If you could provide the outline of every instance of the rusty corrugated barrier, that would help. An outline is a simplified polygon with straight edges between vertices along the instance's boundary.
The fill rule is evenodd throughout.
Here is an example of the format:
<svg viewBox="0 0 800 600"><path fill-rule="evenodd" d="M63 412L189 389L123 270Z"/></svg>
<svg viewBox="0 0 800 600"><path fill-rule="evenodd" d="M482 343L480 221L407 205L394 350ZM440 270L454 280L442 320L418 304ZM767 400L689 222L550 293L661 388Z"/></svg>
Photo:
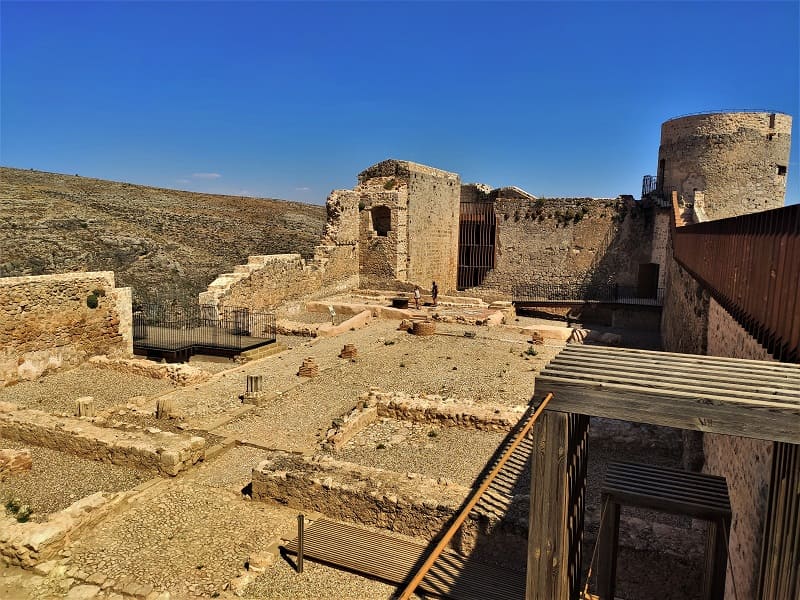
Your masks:
<svg viewBox="0 0 800 600"><path fill-rule="evenodd" d="M675 259L706 287L714 299L724 308L777 359L784 362L800 362L800 205L793 205L776 209L735 217L675 228L673 242Z"/></svg>

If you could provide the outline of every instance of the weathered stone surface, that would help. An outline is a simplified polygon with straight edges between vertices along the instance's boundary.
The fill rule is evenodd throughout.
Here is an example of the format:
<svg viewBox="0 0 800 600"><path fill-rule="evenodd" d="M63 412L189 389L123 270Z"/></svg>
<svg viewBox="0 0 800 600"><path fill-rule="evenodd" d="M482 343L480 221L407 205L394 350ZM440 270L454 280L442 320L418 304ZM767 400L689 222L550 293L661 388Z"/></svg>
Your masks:
<svg viewBox="0 0 800 600"><path fill-rule="evenodd" d="M94 400L90 395L76 399L76 407L75 416L80 417L95 417L95 407Z"/></svg>
<svg viewBox="0 0 800 600"><path fill-rule="evenodd" d="M418 320L413 322L412 329L412 334L419 336L427 336L435 334L436 328L436 323L432 321L420 321Z"/></svg>
<svg viewBox="0 0 800 600"><path fill-rule="evenodd" d="M361 398L366 406L377 406L377 416L409 421L437 423L446 426L493 431L509 431L516 425L526 410L524 406L507 407L478 404L468 399L445 398L434 395L412 395L396 392L385 393L373 390Z"/></svg>
<svg viewBox="0 0 800 600"><path fill-rule="evenodd" d="M203 459L205 452L205 442L203 438L157 430L153 433L102 428L79 418L60 417L36 410L18 410L9 412L0 412L0 437L55 449L88 458L155 471L159 473L173 476L182 470Z"/></svg>
<svg viewBox="0 0 800 600"><path fill-rule="evenodd" d="M788 114L760 112L734 112L693 115L670 120L662 125L659 159L665 165L660 184L665 192L677 191L680 198L688 203L701 204L710 219L719 219L783 206L787 176L776 174L776 165L788 166L790 151L792 117Z"/></svg>
<svg viewBox="0 0 800 600"><path fill-rule="evenodd" d="M347 359L354 358L358 356L358 351L354 344L345 344L339 354L339 357Z"/></svg>
<svg viewBox="0 0 800 600"><path fill-rule="evenodd" d="M44 523L28 522L19 524L14 517L0 515L0 556L10 564L25 567L31 567L42 561L47 561L55 557L62 549L71 536L76 536L81 531L96 524L105 514L126 497L125 493L113 494L98 492L78 501L62 511L54 514ZM48 571L53 568L49 564Z"/></svg>
<svg viewBox="0 0 800 600"><path fill-rule="evenodd" d="M165 379L182 386L194 385L208 380L212 375L208 372L188 364L178 363L159 363L149 360L135 359L110 358L106 356L96 356L89 359L89 364L96 367L158 379Z"/></svg>
<svg viewBox="0 0 800 600"><path fill-rule="evenodd" d="M32 460L30 450L25 449L21 450L7 449L0 449L0 480L4 479L18 473L29 471L32 467Z"/></svg>
<svg viewBox="0 0 800 600"><path fill-rule="evenodd" d="M307 357L302 363L297 374L298 376L311 378L316 377L319 373L319 367L315 361L313 357Z"/></svg>
<svg viewBox="0 0 800 600"><path fill-rule="evenodd" d="M84 273L0 278L0 387L24 380L32 380L47 372L77 366L92 356L104 353L130 357L132 353L131 294L130 288L115 288L113 272ZM93 309L87 301L90 296L97 300Z"/></svg>

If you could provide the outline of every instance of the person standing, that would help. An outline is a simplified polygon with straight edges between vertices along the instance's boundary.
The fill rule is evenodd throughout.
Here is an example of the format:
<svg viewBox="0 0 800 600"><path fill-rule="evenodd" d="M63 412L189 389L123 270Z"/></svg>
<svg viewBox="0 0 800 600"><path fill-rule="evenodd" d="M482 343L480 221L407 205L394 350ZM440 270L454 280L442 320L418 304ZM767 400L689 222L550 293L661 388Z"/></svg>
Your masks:
<svg viewBox="0 0 800 600"><path fill-rule="evenodd" d="M413 294L416 308L418 310L419 308L421 293L419 286L415 286Z"/></svg>
<svg viewBox="0 0 800 600"><path fill-rule="evenodd" d="M438 306L438 287L435 281L432 282L431 291L433 303L434 306Z"/></svg>

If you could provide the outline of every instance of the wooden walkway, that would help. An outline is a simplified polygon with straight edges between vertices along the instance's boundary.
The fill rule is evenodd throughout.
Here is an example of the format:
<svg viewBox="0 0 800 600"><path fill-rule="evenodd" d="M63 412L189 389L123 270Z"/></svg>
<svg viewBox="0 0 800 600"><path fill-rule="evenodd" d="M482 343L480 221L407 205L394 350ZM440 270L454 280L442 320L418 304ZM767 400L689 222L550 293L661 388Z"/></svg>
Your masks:
<svg viewBox="0 0 800 600"><path fill-rule="evenodd" d="M304 532L304 557L399 585L408 582L418 570L429 552L428 545L395 538L358 527L324 519L320 519L307 526ZM522 600L525 596L525 573L502 568L471 560L449 550L445 550L418 587L422 592L456 600ZM290 554L297 554L297 538L283 547Z"/></svg>

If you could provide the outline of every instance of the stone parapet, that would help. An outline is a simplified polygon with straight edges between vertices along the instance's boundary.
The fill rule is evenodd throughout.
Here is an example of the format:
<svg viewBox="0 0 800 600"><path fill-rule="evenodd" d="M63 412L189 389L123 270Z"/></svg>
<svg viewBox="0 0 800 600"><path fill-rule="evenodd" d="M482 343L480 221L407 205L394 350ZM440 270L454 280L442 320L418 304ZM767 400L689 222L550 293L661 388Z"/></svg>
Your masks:
<svg viewBox="0 0 800 600"><path fill-rule="evenodd" d="M153 428L141 432L123 431L98 426L85 419L62 417L36 410L18 409L13 405L5 404L0 407L0 437L57 450L85 458L152 471L173 477L205 457L205 440L200 437L172 433Z"/></svg>

